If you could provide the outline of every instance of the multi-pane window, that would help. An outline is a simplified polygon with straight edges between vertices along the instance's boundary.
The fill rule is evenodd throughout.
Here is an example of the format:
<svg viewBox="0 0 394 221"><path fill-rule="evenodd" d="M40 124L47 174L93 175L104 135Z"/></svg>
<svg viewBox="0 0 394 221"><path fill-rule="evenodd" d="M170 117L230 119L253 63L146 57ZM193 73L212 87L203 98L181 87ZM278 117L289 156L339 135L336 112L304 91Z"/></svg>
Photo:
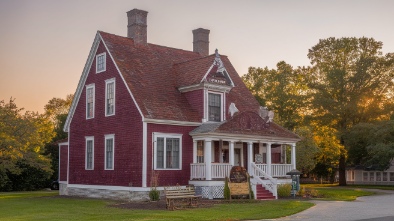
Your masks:
<svg viewBox="0 0 394 221"><path fill-rule="evenodd" d="M200 140L198 141L197 142L197 163L204 163L204 141Z"/></svg>
<svg viewBox="0 0 394 221"><path fill-rule="evenodd" d="M113 170L114 168L114 135L105 135L105 169L108 170Z"/></svg>
<svg viewBox="0 0 394 221"><path fill-rule="evenodd" d="M94 107L95 89L94 84L86 86L86 117L87 119L94 118Z"/></svg>
<svg viewBox="0 0 394 221"><path fill-rule="evenodd" d="M87 170L93 170L94 168L94 138L92 137L86 137L86 151L85 168Z"/></svg>
<svg viewBox="0 0 394 221"><path fill-rule="evenodd" d="M105 53L101 53L96 56L96 73L104 72L106 69L106 55Z"/></svg>
<svg viewBox="0 0 394 221"><path fill-rule="evenodd" d="M159 136L155 136L155 147L156 151L155 158L155 168L158 169L181 169L181 136L179 135L171 136L170 134L169 136L163 135L157 135Z"/></svg>
<svg viewBox="0 0 394 221"><path fill-rule="evenodd" d="M111 79L106 81L106 85L105 104L105 114L106 116L110 116L115 114L115 79Z"/></svg>
<svg viewBox="0 0 394 221"><path fill-rule="evenodd" d="M220 122L221 120L221 94L208 93L208 119L209 121L213 121Z"/></svg>

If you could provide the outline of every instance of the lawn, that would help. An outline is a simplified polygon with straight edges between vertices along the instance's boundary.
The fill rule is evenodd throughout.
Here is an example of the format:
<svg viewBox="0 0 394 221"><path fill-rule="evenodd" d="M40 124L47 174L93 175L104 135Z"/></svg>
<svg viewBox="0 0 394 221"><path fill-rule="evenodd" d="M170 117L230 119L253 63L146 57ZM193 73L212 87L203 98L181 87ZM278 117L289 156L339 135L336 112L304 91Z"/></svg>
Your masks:
<svg viewBox="0 0 394 221"><path fill-rule="evenodd" d="M108 206L115 204L115 201L97 199L75 198L71 198L59 197L57 191L41 191L37 192L22 192L0 193L0 220L101 220L246 220L268 219L286 216L297 213L314 205L308 201L291 200L255 201L252 203L232 203L218 204L208 208L198 208L174 211L160 210L135 210L115 208Z"/></svg>
<svg viewBox="0 0 394 221"><path fill-rule="evenodd" d="M347 201L352 201L361 196L367 196L375 194L374 192L364 190L354 186L349 186L341 187L336 184L304 184L306 185L301 185L301 188L306 188L304 189L309 190L313 189L317 191L318 197L315 199L324 200ZM376 188L374 189L379 189L378 186L373 186Z"/></svg>

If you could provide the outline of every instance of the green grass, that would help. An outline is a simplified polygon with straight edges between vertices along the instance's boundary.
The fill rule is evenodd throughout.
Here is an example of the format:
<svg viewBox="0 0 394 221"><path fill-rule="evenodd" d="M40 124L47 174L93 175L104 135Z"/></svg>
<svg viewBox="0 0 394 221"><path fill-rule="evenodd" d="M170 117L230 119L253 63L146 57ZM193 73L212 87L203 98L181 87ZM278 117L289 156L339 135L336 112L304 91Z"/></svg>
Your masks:
<svg viewBox="0 0 394 221"><path fill-rule="evenodd" d="M363 190L357 187L349 186L341 187L336 184L304 184L306 185L301 185L301 188L312 189L318 190L317 191L319 196L317 199L323 200L342 201L352 201L361 196L367 196L375 194L374 192Z"/></svg>
<svg viewBox="0 0 394 221"><path fill-rule="evenodd" d="M174 211L160 210L137 210L121 209L107 206L115 203L114 201L95 199L54 197L59 193L56 191L42 191L38 192L22 192L0 193L0 220L225 220L268 219L281 217L297 213L313 206L313 203L304 201L290 200L260 201L220 204L214 206L210 208L198 208Z"/></svg>
<svg viewBox="0 0 394 221"><path fill-rule="evenodd" d="M394 185L347 185L348 188L356 188L373 189L390 190L394 190Z"/></svg>

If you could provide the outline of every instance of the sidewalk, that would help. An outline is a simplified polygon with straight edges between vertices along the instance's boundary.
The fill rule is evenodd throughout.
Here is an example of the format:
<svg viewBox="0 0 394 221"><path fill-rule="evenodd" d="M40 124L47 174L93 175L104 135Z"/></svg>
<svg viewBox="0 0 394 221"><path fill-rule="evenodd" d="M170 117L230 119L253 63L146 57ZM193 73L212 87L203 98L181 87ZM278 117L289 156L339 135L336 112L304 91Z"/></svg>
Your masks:
<svg viewBox="0 0 394 221"><path fill-rule="evenodd" d="M291 221L295 220L316 221L353 221L357 220L362 221L390 221L394 220L394 191L365 189L365 190L370 191L377 192L377 194L372 196L359 197L354 201L319 201L315 200L310 202L316 203L316 205L302 212L290 216L277 219L269 219L273 221Z"/></svg>

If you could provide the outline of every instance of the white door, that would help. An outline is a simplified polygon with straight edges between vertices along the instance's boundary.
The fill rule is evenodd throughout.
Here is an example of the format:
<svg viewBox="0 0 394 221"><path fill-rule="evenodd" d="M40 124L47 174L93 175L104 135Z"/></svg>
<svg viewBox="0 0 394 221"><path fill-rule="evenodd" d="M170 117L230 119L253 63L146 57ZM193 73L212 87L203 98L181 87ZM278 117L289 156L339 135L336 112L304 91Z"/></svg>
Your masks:
<svg viewBox="0 0 394 221"><path fill-rule="evenodd" d="M236 148L234 150L234 166L241 166L241 152L240 150L242 149Z"/></svg>

